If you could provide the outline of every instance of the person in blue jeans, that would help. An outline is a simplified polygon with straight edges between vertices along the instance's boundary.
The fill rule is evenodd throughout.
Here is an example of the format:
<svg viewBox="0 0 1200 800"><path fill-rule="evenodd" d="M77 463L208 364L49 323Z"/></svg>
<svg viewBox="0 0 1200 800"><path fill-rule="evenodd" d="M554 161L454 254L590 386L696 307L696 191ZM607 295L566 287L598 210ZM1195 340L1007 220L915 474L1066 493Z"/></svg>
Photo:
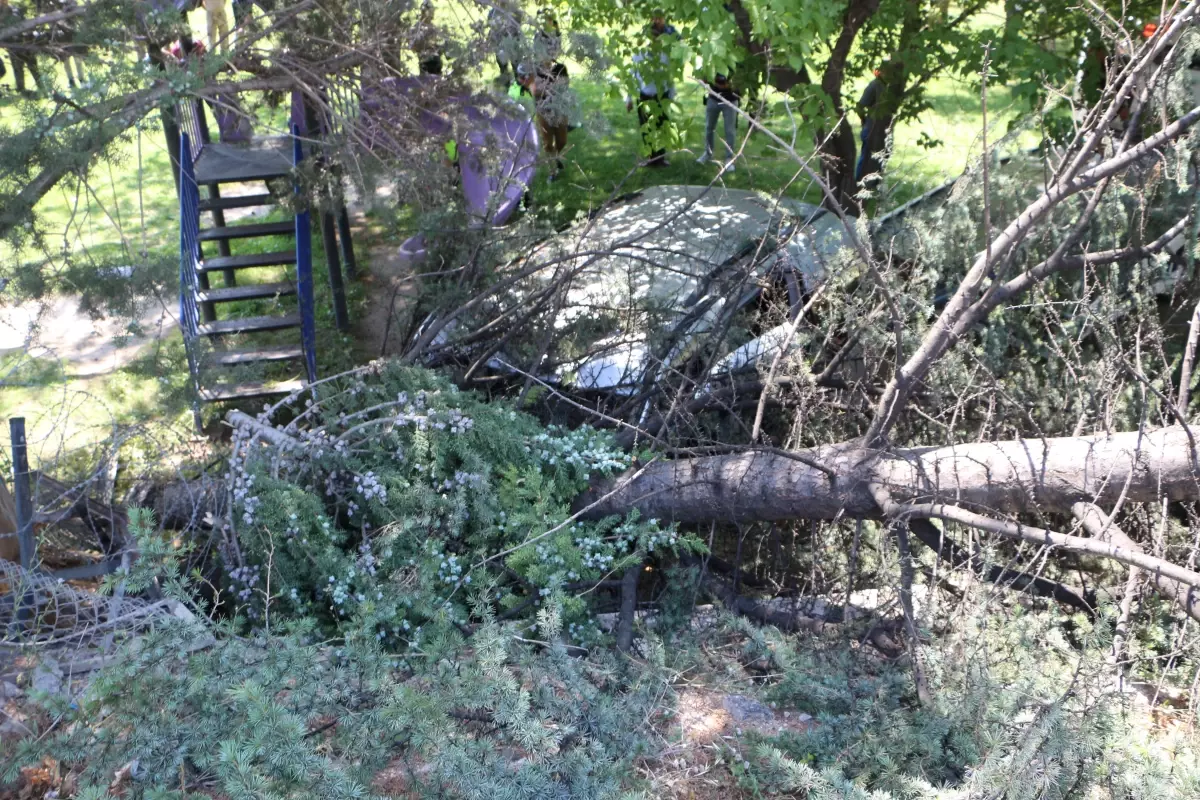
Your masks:
<svg viewBox="0 0 1200 800"><path fill-rule="evenodd" d="M716 128L719 117L723 119L726 156L726 171L731 172L736 170L733 162L736 138L736 111L740 98L727 75L717 74L712 84L706 86L704 104L706 112L705 129L705 152L696 162L704 165L712 160Z"/></svg>

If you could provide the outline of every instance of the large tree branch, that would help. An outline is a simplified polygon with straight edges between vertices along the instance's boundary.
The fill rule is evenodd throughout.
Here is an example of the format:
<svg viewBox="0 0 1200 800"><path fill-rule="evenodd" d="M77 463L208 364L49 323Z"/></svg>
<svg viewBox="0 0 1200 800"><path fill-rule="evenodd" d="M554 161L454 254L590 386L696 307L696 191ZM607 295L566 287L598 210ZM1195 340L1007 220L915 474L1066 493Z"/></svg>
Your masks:
<svg viewBox="0 0 1200 800"><path fill-rule="evenodd" d="M74 6L66 9L34 17L0 29L0 42L10 42L21 38L26 34L64 21L85 14L94 7L90 5Z"/></svg>
<svg viewBox="0 0 1200 800"><path fill-rule="evenodd" d="M1001 513L1020 513L1035 510L1068 512L1078 500L1112 504L1127 484L1126 502L1169 500L1200 500L1200 454L1183 427L1175 426L1150 432L950 445L945 447L901 449L889 452L870 451L855 441L803 450L804 458L827 465L834 477L797 460L772 453L753 452L655 463L598 484L576 502L580 509L603 497L586 514L590 519L625 514L636 508L645 517L682 522L863 518L879 518L880 511L868 485L882 484L898 503L947 503Z"/></svg>
<svg viewBox="0 0 1200 800"><path fill-rule="evenodd" d="M66 176L80 169L92 155L104 149L155 107L160 100L171 93L170 86L163 82L146 91L133 94L118 101L121 109L107 116L114 103L103 103L86 110L85 115L103 120L87 142L87 146L73 158L60 158L44 168L14 196L6 200L0 211L0 238L4 237L15 227L23 223L37 203Z"/></svg>

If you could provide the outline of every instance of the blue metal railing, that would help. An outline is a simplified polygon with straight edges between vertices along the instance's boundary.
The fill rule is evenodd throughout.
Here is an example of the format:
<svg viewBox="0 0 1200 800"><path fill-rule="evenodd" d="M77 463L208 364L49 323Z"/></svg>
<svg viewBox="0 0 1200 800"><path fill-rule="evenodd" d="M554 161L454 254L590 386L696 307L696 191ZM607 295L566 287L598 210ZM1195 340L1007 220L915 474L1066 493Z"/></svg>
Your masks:
<svg viewBox="0 0 1200 800"><path fill-rule="evenodd" d="M311 384L317 380L316 362L316 338L314 288L312 265L310 212L306 209L295 215L295 231L298 299L301 318L301 336L307 379ZM291 127L293 146L293 165L298 168L304 156L298 126L294 121ZM295 189L296 196L300 196L300 188L297 182Z"/></svg>
<svg viewBox="0 0 1200 800"><path fill-rule="evenodd" d="M203 118L203 108L199 101L192 98L185 98L175 105L177 123L178 123L181 135L187 135L195 148L187 159L189 163L193 163L199 158L201 150L207 142L207 127L206 122Z"/></svg>
<svg viewBox="0 0 1200 800"><path fill-rule="evenodd" d="M199 191L195 176L192 152L192 141L188 132L184 131L180 136L180 286L180 323L195 395L194 412L199 425L198 401L200 389L199 376L199 355L197 351L198 329L200 316L196 295L201 254L199 242Z"/></svg>

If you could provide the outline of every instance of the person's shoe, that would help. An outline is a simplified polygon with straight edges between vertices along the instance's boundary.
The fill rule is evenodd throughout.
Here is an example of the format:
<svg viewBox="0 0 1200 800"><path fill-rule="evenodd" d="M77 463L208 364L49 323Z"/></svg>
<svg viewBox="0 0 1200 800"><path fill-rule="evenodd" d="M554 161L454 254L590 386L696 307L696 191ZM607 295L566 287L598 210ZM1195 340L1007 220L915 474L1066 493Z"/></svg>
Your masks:
<svg viewBox="0 0 1200 800"><path fill-rule="evenodd" d="M730 173L736 172L736 165L732 162L728 162L725 166L724 171Z"/></svg>
<svg viewBox="0 0 1200 800"><path fill-rule="evenodd" d="M708 153L703 154L703 155L696 159L696 163L701 165L709 163L711 160L711 155Z"/></svg>
<svg viewBox="0 0 1200 800"><path fill-rule="evenodd" d="M553 183L557 180L558 176L558 172L556 171L550 173L547 179L547 183Z"/></svg>

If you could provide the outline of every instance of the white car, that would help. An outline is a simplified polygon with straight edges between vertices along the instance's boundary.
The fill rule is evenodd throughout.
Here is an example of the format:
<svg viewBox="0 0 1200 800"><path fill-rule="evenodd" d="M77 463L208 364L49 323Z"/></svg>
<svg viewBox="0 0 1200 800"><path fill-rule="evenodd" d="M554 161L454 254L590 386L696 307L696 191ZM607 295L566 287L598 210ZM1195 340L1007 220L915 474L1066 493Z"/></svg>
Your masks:
<svg viewBox="0 0 1200 800"><path fill-rule="evenodd" d="M773 198L755 192L712 187L668 185L652 187L628 197L542 243L530 257L513 265L515 271L543 262L547 268L516 287L486 313L492 317L525 300L558 278L563 284L553 324L561 346L549 348L536 368L541 380L582 390L629 395L654 378L658 369L681 361L709 334L727 329L732 317L757 298L768 284L787 286L788 304L795 311L821 282L845 242L842 222L817 205ZM718 362L713 374L740 369L777 351L785 325L732 347ZM475 326L467 323L442 330L441 343L453 343L456 332ZM500 352L488 364L501 372L516 362Z"/></svg>

